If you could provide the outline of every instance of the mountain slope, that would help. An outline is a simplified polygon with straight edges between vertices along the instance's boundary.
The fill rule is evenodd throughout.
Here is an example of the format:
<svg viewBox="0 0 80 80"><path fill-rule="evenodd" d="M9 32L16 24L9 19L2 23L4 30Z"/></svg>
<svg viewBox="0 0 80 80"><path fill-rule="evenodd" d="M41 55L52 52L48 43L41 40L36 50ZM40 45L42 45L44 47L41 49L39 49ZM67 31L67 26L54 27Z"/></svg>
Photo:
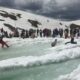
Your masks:
<svg viewBox="0 0 80 80"><path fill-rule="evenodd" d="M35 28L36 29L37 28L42 29L46 28L53 29L57 27L58 28L65 28L65 25L69 26L71 23L75 23L79 24L80 21L79 20L77 21L73 21L69 22L63 21L52 19L42 16L34 14L27 12L22 11L13 9L11 9L0 7L0 28L4 28L6 31L10 32L11 31L5 24L9 25L7 26L15 27L21 29L27 29L27 30L31 28Z"/></svg>

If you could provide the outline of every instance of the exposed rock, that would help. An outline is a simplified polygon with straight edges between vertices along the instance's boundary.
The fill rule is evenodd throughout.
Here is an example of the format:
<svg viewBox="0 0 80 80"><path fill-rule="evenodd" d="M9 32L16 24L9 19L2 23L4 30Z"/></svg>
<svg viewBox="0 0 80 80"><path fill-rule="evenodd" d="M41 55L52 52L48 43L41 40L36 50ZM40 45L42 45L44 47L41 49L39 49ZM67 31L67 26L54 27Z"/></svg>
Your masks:
<svg viewBox="0 0 80 80"><path fill-rule="evenodd" d="M17 17L16 16L12 14L8 14L8 18L9 17L14 20L17 20Z"/></svg>
<svg viewBox="0 0 80 80"><path fill-rule="evenodd" d="M16 28L9 24L5 23L3 24L11 30L11 31L15 31L16 29Z"/></svg>
<svg viewBox="0 0 80 80"><path fill-rule="evenodd" d="M63 25L61 22L58 24Z"/></svg>
<svg viewBox="0 0 80 80"><path fill-rule="evenodd" d="M4 21L6 20L0 19L0 21Z"/></svg>
<svg viewBox="0 0 80 80"><path fill-rule="evenodd" d="M0 10L0 15L6 18L8 18L8 17L13 20L18 20L16 19L21 18L21 14L17 13L9 13L5 11Z"/></svg>
<svg viewBox="0 0 80 80"><path fill-rule="evenodd" d="M32 26L38 28L38 25L41 25L41 23L35 20L32 20L28 19L28 22L31 23Z"/></svg>
<svg viewBox="0 0 80 80"><path fill-rule="evenodd" d="M22 15L18 13L16 16L19 18L23 18L20 16Z"/></svg>
<svg viewBox="0 0 80 80"><path fill-rule="evenodd" d="M71 29L80 28L80 25L72 24L70 26Z"/></svg>
<svg viewBox="0 0 80 80"><path fill-rule="evenodd" d="M21 30L25 30L22 28L17 27L16 29Z"/></svg>

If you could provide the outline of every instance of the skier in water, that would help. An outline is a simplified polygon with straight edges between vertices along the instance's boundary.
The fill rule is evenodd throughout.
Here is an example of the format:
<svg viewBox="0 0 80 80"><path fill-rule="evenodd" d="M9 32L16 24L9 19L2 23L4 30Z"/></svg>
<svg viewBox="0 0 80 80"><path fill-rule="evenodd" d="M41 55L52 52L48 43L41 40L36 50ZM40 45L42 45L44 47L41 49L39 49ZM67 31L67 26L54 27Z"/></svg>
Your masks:
<svg viewBox="0 0 80 80"><path fill-rule="evenodd" d="M2 46L3 49L5 44L6 47L10 47L6 44L7 43L3 41L4 34L0 32L0 43Z"/></svg>
<svg viewBox="0 0 80 80"><path fill-rule="evenodd" d="M77 42L74 42L74 37L75 36L71 35L71 41L64 43L66 44L70 43L73 44L77 44Z"/></svg>
<svg viewBox="0 0 80 80"><path fill-rule="evenodd" d="M57 39L55 39L55 41L51 43L51 46L54 47L57 43Z"/></svg>

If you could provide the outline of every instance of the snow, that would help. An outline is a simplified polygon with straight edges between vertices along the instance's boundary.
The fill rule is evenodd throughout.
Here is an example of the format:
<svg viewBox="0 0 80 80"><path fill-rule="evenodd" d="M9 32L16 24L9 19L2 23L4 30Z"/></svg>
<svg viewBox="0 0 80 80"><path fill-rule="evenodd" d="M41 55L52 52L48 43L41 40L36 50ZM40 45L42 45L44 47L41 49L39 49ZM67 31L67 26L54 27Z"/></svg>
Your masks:
<svg viewBox="0 0 80 80"><path fill-rule="evenodd" d="M34 66L43 65L50 63L55 63L62 62L68 60L74 59L76 58L80 58L80 53L79 51L80 47L80 43L79 39L76 39L78 43L77 45L71 45L73 44L65 45L63 44L68 41L70 40L68 39L62 39L58 38L58 40L59 42L57 46L52 48L53 47L51 47L47 49L46 49L48 53L48 54L43 55L39 56L24 56L13 58L8 59L4 60L1 60L0 63L0 69L10 68L17 67L30 67ZM12 20L9 18L5 18L1 16L0 15L0 19L2 19L6 21L1 21L0 24L0 28L4 28L6 31L11 32L8 28L3 25L3 23L8 23L15 27L23 28L24 29L28 29L33 28L31 24L28 21L28 19L37 20L43 25L39 25L39 28L42 29L47 28L51 29L58 28L65 28L65 25L69 26L72 22L73 23L80 25L80 20L72 21L63 21L52 19L42 16L34 14L27 12L25 12L17 10L11 9L0 7L0 10L2 10L12 13L10 12L18 13L22 14L22 18L17 20L17 21ZM24 40L20 38L14 38L10 39L4 39L10 42L9 43L9 44L14 46L14 44L19 44L18 46L25 44L32 44L37 42L41 42L45 43L51 41L53 41L53 39L45 38L29 39L24 39ZM80 65L79 67L69 74L60 76L58 79L59 80L79 80L80 78ZM61 22L64 25L60 25ZM49 20L49 22L46 21Z"/></svg>
<svg viewBox="0 0 80 80"><path fill-rule="evenodd" d="M72 72L69 74L65 75L61 75L57 80L80 80L80 64L77 69L76 69Z"/></svg>
<svg viewBox="0 0 80 80"><path fill-rule="evenodd" d="M28 19L35 20L39 21L42 25L39 25L38 28L42 29L46 28L50 29L59 28L63 28L64 30L66 24L69 28L70 23L71 24L74 23L78 25L80 25L80 20L72 21L62 21L57 19L53 19L39 15L31 13L18 10L12 9L1 7L0 6L0 10L7 11L5 12L12 13L16 13L14 14L18 13L22 15L20 16L23 17L15 21L9 18L5 18L0 15L0 19L2 19L6 21L1 21L0 26L1 29L3 27L6 31L10 32L10 30L3 25L3 23L7 23L12 25L12 26L21 28L25 29L29 30L27 29L33 28L35 27L31 27L33 26L28 22ZM59 24L62 23L62 25Z"/></svg>
<svg viewBox="0 0 80 80"><path fill-rule="evenodd" d="M73 44L66 45L64 44L66 40L67 42L68 40L58 38L59 43L56 47L52 47L45 50L49 53L44 55L38 56L30 56L32 55L28 56L24 56L13 58L8 59L4 60L1 60L0 63L0 69L10 68L17 67L21 67L19 66L26 67L30 67L34 66L43 65L50 63L54 63L63 62L64 61L73 59L78 58L80 57L80 52L78 51L80 48L80 46L79 39L77 39L78 44L77 45ZM13 46L15 45L13 44L18 44L23 45L25 41L25 44L27 44L31 43L32 44L36 42L36 43L39 42L44 42L45 43L53 40L54 39L50 38L45 39L47 38L43 38L29 39L17 39L13 38L12 40L10 39L12 42L8 42L14 45ZM59 45L60 44L62 45Z"/></svg>
<svg viewBox="0 0 80 80"><path fill-rule="evenodd" d="M46 28L50 29L59 28L65 28L65 25L68 25L69 27L70 22L66 21L62 21L54 19L53 19L46 17L34 14L27 12L22 11L13 9L11 9L0 7L0 10L7 11L5 12L12 13L16 13L14 14L18 13L22 15L20 16L23 17L15 21L9 18L5 18L1 16L0 15L0 19L2 19L6 21L1 21L0 26L1 29L3 27L6 31L10 32L10 30L3 25L3 23L7 23L15 27L24 28L22 29L27 29L27 30L31 28L35 28L33 27L32 26L28 21L28 19L32 20L36 20L40 22L42 25L39 25L38 28L42 29ZM60 25L61 22L63 25Z"/></svg>

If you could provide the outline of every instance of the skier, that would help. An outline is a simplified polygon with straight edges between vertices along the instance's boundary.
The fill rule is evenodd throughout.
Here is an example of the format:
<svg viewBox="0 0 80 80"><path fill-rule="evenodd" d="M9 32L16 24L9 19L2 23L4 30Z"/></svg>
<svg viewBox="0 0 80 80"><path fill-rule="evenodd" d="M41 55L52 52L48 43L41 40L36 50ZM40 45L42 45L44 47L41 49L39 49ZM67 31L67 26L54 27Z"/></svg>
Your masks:
<svg viewBox="0 0 80 80"><path fill-rule="evenodd" d="M75 36L71 35L71 41L64 43L66 44L70 43L73 44L77 44L77 42L74 42L74 37Z"/></svg>
<svg viewBox="0 0 80 80"><path fill-rule="evenodd" d="M5 44L6 47L10 47L6 44L7 43L3 41L3 37L4 37L3 33L0 32L0 43L2 46L3 49Z"/></svg>
<svg viewBox="0 0 80 80"><path fill-rule="evenodd" d="M55 41L51 43L51 46L54 47L57 43L57 39L55 39Z"/></svg>

